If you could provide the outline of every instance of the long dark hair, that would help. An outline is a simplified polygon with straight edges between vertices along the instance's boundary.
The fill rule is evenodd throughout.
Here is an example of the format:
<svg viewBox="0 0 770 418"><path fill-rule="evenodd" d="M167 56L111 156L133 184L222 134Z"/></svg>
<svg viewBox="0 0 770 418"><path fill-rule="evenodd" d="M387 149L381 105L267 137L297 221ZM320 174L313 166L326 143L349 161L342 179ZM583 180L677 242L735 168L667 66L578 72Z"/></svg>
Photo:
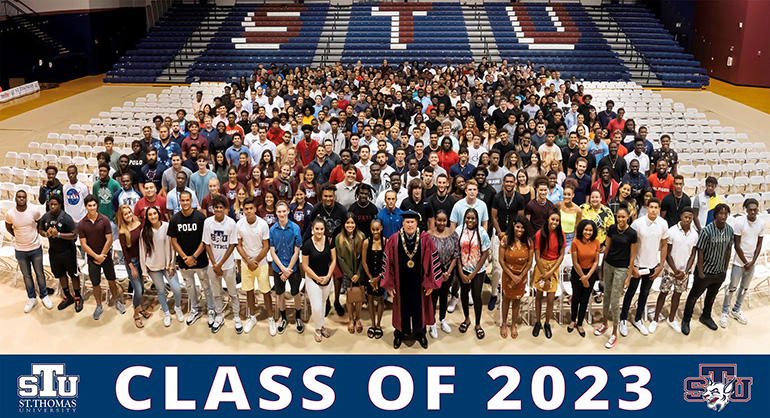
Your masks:
<svg viewBox="0 0 770 418"><path fill-rule="evenodd" d="M528 248L530 247L531 226L528 220L523 216L519 215L513 220L509 222L508 227L506 231L506 246L511 247L516 242L515 231L515 225L520 222L524 228L524 233L519 240L522 244Z"/></svg>
<svg viewBox="0 0 770 418"><path fill-rule="evenodd" d="M556 215L560 217L560 214L557 212L552 212L548 217L546 221L543 225L540 231L540 251L544 253L547 249L550 239L549 220L551 216ZM564 248L564 235L562 231L561 223L559 222L554 232L557 237L557 242L558 248Z"/></svg>
<svg viewBox="0 0 770 418"><path fill-rule="evenodd" d="M469 208L463 215L463 226L461 230L460 237L462 237L467 227L467 223L465 222L465 218L470 212L475 216L477 220L475 230L476 234L479 244L479 251L482 252L481 247L482 242L480 238L480 219L477 211L473 208Z"/></svg>
<svg viewBox="0 0 770 418"><path fill-rule="evenodd" d="M161 218L160 212L157 207L153 206L148 206L145 210L144 219L144 223L143 228L141 232L141 238L144 244L148 256L152 256L154 249L154 243L153 239L154 235L154 229L148 219L148 215L151 210L153 210L157 213L159 222L162 223Z"/></svg>
<svg viewBox="0 0 770 418"><path fill-rule="evenodd" d="M220 167L224 168L228 168L227 159L224 151L218 150L215 154L213 160L213 167L214 171L218 171ZM223 164L221 165L217 162L217 158L216 158L218 154L222 154L223 158Z"/></svg>

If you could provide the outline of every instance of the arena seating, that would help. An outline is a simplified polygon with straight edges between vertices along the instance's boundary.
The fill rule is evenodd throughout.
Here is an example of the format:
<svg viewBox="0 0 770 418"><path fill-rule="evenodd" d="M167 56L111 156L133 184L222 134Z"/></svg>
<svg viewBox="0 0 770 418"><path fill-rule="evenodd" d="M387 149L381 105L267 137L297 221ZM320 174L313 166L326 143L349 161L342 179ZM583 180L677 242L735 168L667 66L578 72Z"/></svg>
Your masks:
<svg viewBox="0 0 770 418"><path fill-rule="evenodd" d="M182 5L172 7L161 19L159 23L149 31L146 37L137 45L136 49L127 51L125 56L121 57L119 63L113 65L113 70L107 72L104 82L122 83L153 83L163 70L187 41L190 36L197 28L210 10L210 6L201 6Z"/></svg>
<svg viewBox="0 0 770 418"><path fill-rule="evenodd" d="M531 62L537 66L556 67L560 69L563 78L569 78L573 75L579 79L602 80L612 81L630 79L628 69L611 49L581 4L535 4L485 3L485 7L501 57L510 61Z"/></svg>
<svg viewBox="0 0 770 418"><path fill-rule="evenodd" d="M342 56L342 63L354 63L360 60L364 64L380 64L384 58L395 64L416 60L422 61L427 60L437 64L450 58L454 64L471 62L472 58L468 36L463 17L462 9L459 3L355 3L352 10L347 38Z"/></svg>
<svg viewBox="0 0 770 418"><path fill-rule="evenodd" d="M208 45L208 49L196 59L188 74L189 82L195 78L213 81L223 81L236 76L251 74L257 63L299 66L309 66L314 56L327 14L328 4L288 4L275 6L255 5L235 5L218 32Z"/></svg>
<svg viewBox="0 0 770 418"><path fill-rule="evenodd" d="M708 77L705 69L700 68L700 63L694 60L693 54L684 54L684 50L653 14L641 5L613 5L604 7L609 11L620 28L663 83L663 87L688 88L699 88L708 84Z"/></svg>

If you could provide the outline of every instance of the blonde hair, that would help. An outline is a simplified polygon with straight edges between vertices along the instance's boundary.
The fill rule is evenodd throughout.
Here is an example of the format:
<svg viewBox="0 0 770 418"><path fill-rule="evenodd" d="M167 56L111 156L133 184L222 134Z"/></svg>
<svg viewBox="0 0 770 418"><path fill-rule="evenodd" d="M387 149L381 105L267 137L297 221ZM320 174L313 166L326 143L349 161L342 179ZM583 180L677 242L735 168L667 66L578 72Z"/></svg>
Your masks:
<svg viewBox="0 0 770 418"><path fill-rule="evenodd" d="M130 225L126 223L123 214L126 208L132 214L132 218L134 218L134 213L130 206L123 204L119 208L116 214L116 222L118 226L119 236L125 234L126 240L126 246L129 247L131 246L131 238L130 236L131 232L129 229Z"/></svg>

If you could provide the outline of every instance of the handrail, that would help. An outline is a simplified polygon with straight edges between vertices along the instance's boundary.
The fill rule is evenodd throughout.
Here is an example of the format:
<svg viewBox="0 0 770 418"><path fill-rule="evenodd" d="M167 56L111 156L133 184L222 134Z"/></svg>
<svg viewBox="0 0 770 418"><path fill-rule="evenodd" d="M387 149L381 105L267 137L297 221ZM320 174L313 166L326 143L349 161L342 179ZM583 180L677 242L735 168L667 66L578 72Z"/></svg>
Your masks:
<svg viewBox="0 0 770 418"><path fill-rule="evenodd" d="M15 2L20 4L26 8L25 14L31 14L37 17L41 17L40 16L36 11L26 4L24 3L20 0L12 0ZM21 10L18 6L14 5L17 9Z"/></svg>

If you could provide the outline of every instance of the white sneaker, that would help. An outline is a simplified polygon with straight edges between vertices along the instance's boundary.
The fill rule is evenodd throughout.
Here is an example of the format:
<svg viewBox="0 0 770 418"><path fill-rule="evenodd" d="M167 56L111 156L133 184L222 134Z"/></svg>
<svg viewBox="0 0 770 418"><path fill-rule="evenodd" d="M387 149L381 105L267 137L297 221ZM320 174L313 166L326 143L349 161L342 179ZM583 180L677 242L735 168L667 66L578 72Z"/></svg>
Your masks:
<svg viewBox="0 0 770 418"><path fill-rule="evenodd" d="M441 328L443 332L447 333L451 333L451 328L447 322L445 321L447 320L441 320L440 323Z"/></svg>
<svg viewBox="0 0 770 418"><path fill-rule="evenodd" d="M176 307L175 310L178 322L184 322L185 318L183 313L181 307Z"/></svg>
<svg viewBox="0 0 770 418"><path fill-rule="evenodd" d="M605 343L605 347L609 349L613 348L617 341L617 338L615 334L611 334L606 344Z"/></svg>
<svg viewBox="0 0 770 418"><path fill-rule="evenodd" d="M634 327L638 329L643 336L645 336L649 335L649 331L648 330L645 326L643 320L641 320L633 322Z"/></svg>
<svg viewBox="0 0 770 418"><path fill-rule="evenodd" d="M236 314L235 316L234 314L234 327L237 334L241 334L243 331L243 327L242 322L240 317Z"/></svg>
<svg viewBox="0 0 770 418"><path fill-rule="evenodd" d="M728 314L724 314L723 312L720 317L719 324L722 328L726 328L728 325Z"/></svg>
<svg viewBox="0 0 770 418"><path fill-rule="evenodd" d="M447 307L447 312L452 313L455 311L456 306L458 303L459 302L459 298L452 296L449 301Z"/></svg>
<svg viewBox="0 0 770 418"><path fill-rule="evenodd" d="M244 331L248 334L253 328L256 325L257 321L255 316L253 315L252 315L248 317L244 327Z"/></svg>
<svg viewBox="0 0 770 418"><path fill-rule="evenodd" d="M652 321L649 326L648 330L650 334L654 333L657 327L657 321Z"/></svg>
<svg viewBox="0 0 770 418"><path fill-rule="evenodd" d="M277 329L275 320L273 317L269 317L268 319L269 325L269 333L271 336L275 336L277 332Z"/></svg>
<svg viewBox="0 0 770 418"><path fill-rule="evenodd" d="M621 335L621 336L626 337L628 334L627 324L627 320L621 320L620 322L619 331Z"/></svg>
<svg viewBox="0 0 770 418"><path fill-rule="evenodd" d="M29 298L28 301L25 306L24 311L25 313L29 313L37 304L38 303L37 298Z"/></svg>
<svg viewBox="0 0 770 418"><path fill-rule="evenodd" d="M674 321L670 321L667 319L666 321L669 327L671 327L675 332L680 334L682 332L679 324L676 320Z"/></svg>
<svg viewBox="0 0 770 418"><path fill-rule="evenodd" d="M740 323L744 325L746 325L748 321L741 311L737 311L731 310L730 312L730 316L735 319Z"/></svg>
<svg viewBox="0 0 770 418"><path fill-rule="evenodd" d="M434 339L438 338L438 333L436 325L435 324L429 326L429 330L430 336Z"/></svg>
<svg viewBox="0 0 770 418"><path fill-rule="evenodd" d="M222 315L216 315L211 329L212 333L216 333L222 328L224 321L224 319Z"/></svg>
<svg viewBox="0 0 770 418"><path fill-rule="evenodd" d="M53 308L53 304L49 297L46 295L42 300L43 303L46 308L50 310L51 309Z"/></svg>
<svg viewBox="0 0 770 418"><path fill-rule="evenodd" d="M165 327L169 327L171 324L171 316L169 312L165 312L164 314L163 323Z"/></svg>

